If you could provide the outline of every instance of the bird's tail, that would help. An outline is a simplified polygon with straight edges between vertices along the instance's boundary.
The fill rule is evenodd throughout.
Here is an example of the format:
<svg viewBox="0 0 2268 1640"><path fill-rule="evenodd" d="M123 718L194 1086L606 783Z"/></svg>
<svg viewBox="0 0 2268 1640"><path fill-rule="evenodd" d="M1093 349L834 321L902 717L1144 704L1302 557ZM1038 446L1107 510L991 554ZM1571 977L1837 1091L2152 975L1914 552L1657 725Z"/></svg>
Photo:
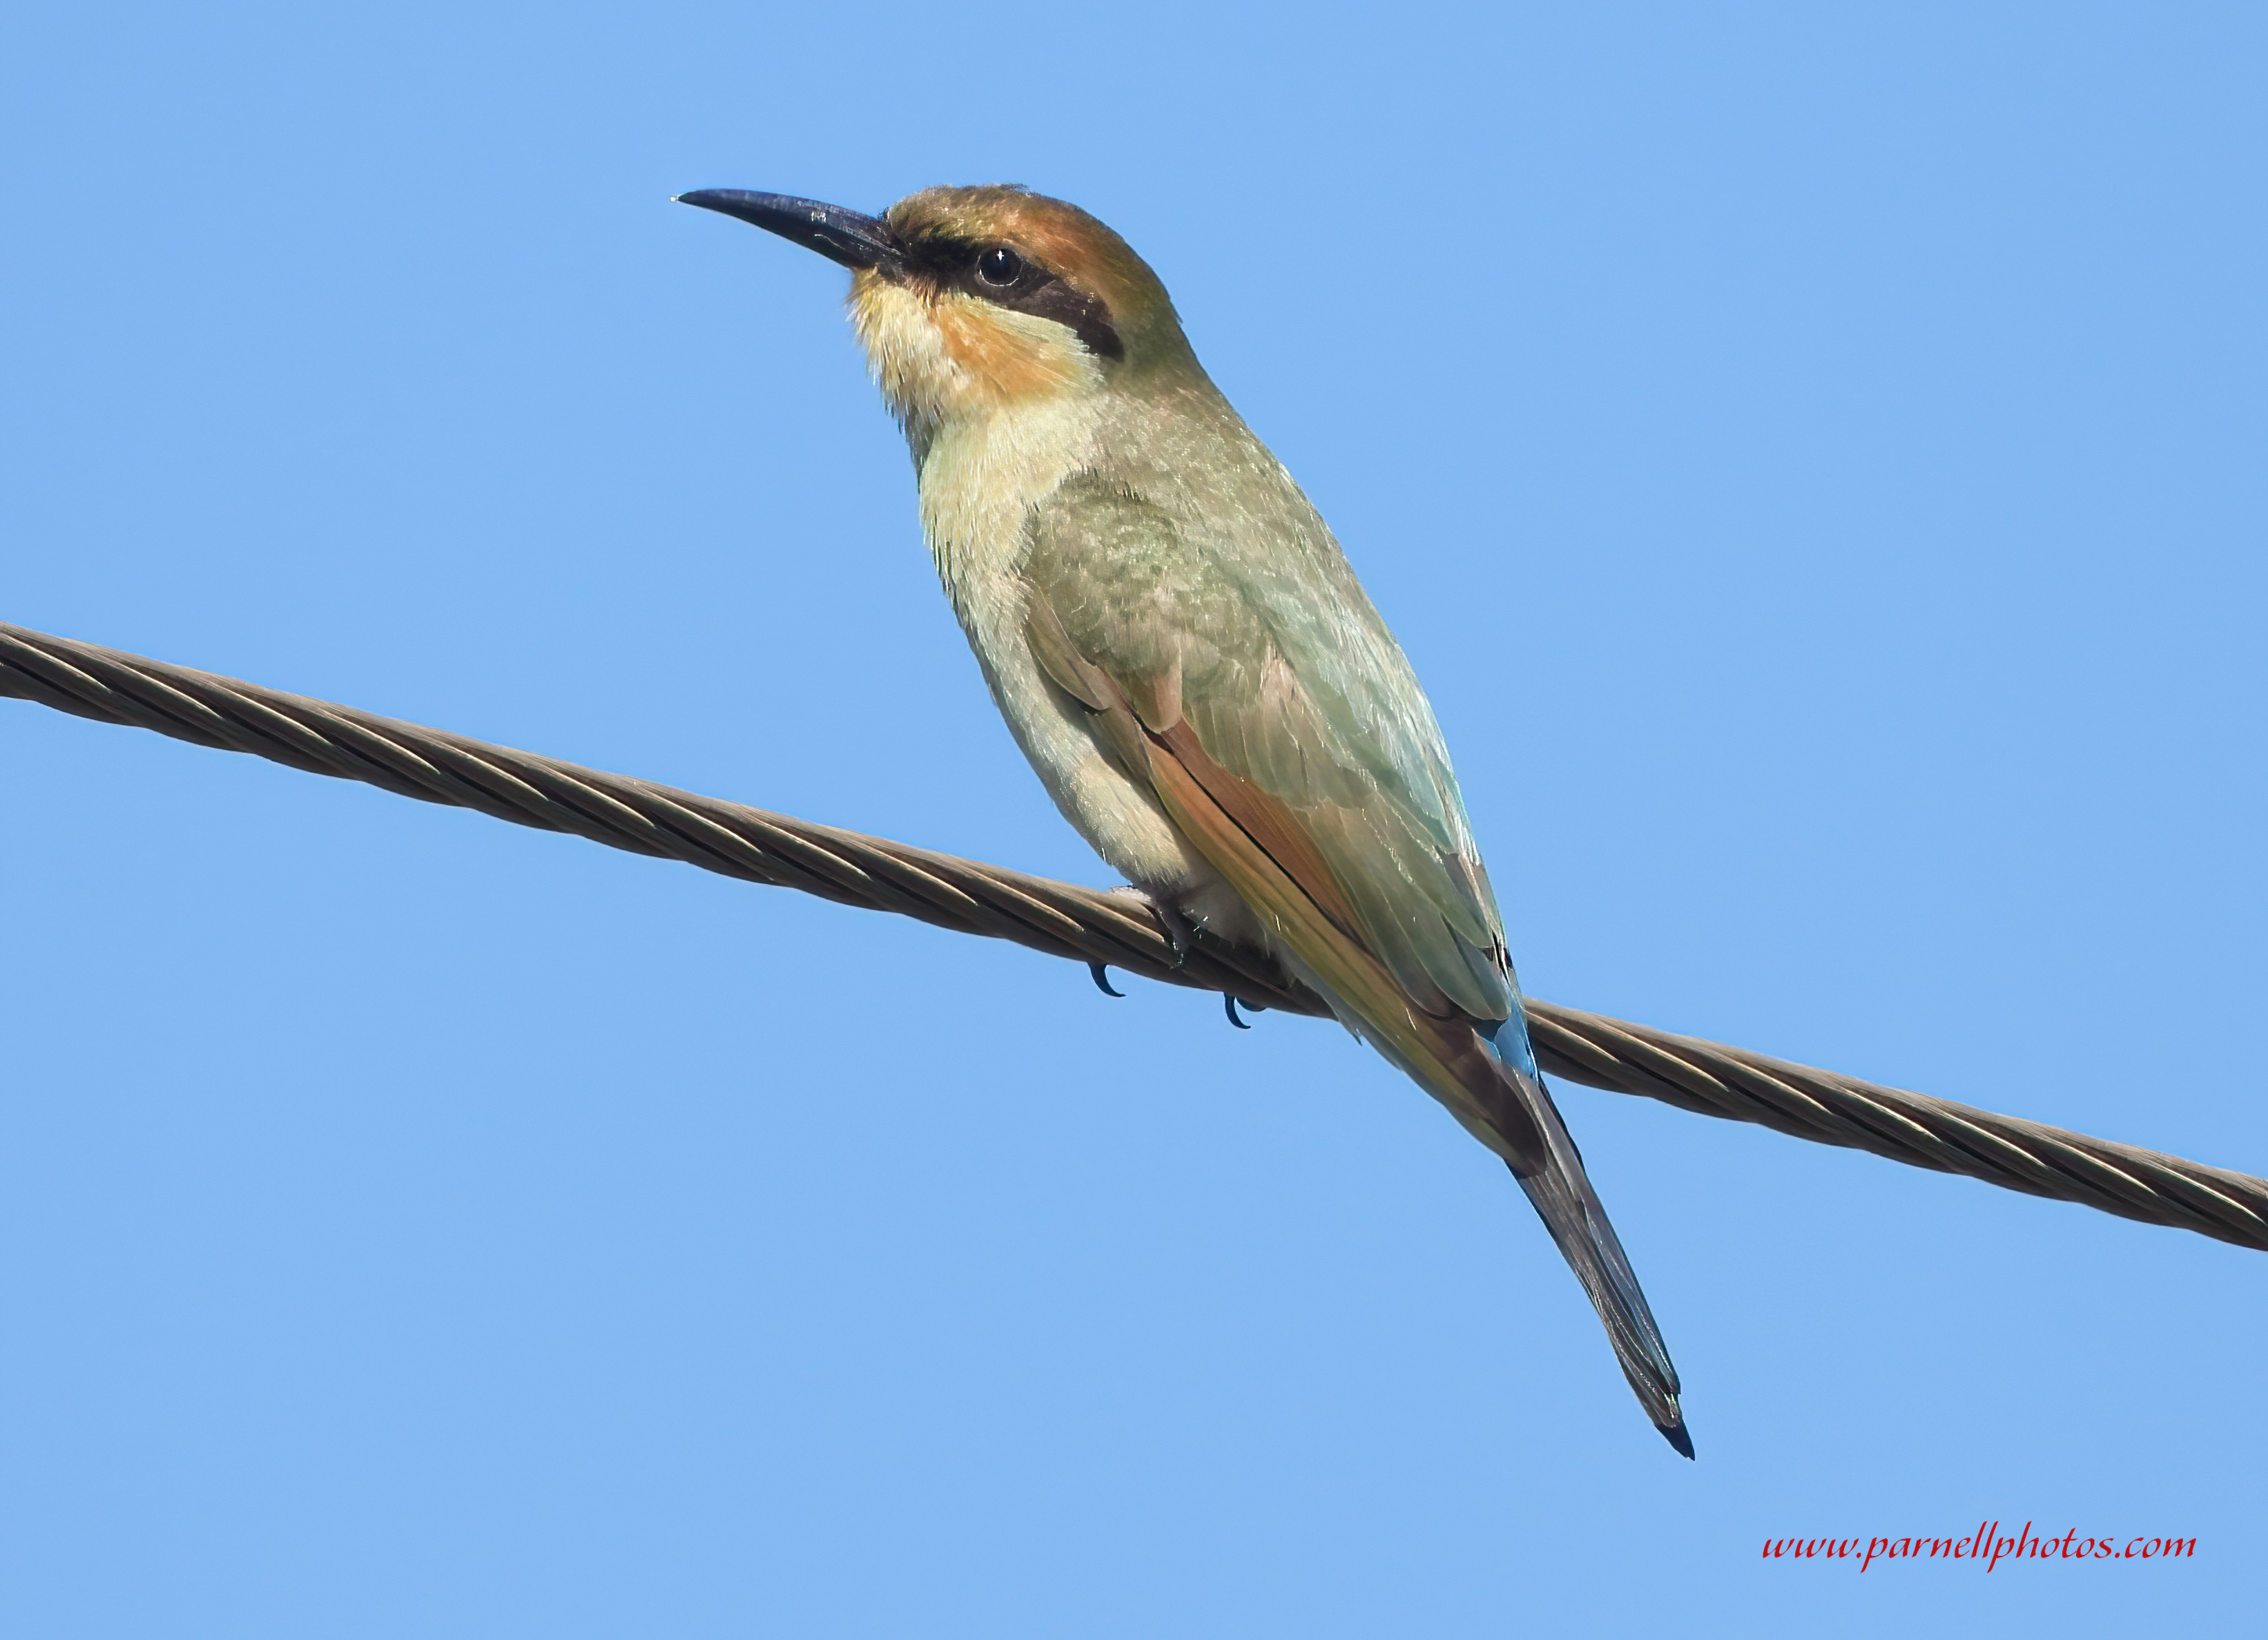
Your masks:
<svg viewBox="0 0 2268 1640"><path fill-rule="evenodd" d="M1273 933L1292 971L1329 1002L1336 1016L1435 1097L1472 1133L1508 1164L1596 1307L1626 1376L1648 1415L1673 1446L1690 1458L1693 1450L1678 1403L1678 1378L1635 1276L1539 1074L1516 998L1510 1019L1481 1023L1449 1006L1437 1010L1421 1004L1349 926L1355 917L1325 861L1291 811L1214 764L1186 722L1152 731L1138 721L1108 680L1073 655L1049 675L1119 728L1130 767L1146 758L1153 790L1177 827Z"/></svg>
<svg viewBox="0 0 2268 1640"><path fill-rule="evenodd" d="M1505 1159L1597 1311L1624 1375L1652 1422L1675 1450L1690 1459L1694 1451L1679 1402L1680 1380L1642 1289L1585 1170L1582 1159L1534 1061L1522 1017L1516 1012L1490 1039L1491 1058L1527 1122L1491 1126L1529 1126L1540 1144L1514 1142Z"/></svg>

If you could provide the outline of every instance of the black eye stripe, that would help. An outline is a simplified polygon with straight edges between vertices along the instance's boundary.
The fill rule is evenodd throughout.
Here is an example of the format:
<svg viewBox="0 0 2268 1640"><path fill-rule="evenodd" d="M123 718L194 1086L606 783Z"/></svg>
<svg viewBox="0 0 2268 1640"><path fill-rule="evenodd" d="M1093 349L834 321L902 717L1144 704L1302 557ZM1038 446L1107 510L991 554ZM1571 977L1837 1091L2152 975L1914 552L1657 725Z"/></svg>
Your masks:
<svg viewBox="0 0 2268 1640"><path fill-rule="evenodd" d="M1115 360L1123 357L1123 345L1110 321L1105 303L1051 276L1035 287L998 293L980 291L988 299L1005 307L1057 321L1071 329L1091 353Z"/></svg>
<svg viewBox="0 0 2268 1640"><path fill-rule="evenodd" d="M1058 322L1071 329L1091 353L1113 360L1123 358L1123 345L1112 323L1107 303L1079 290L1008 247L930 236L910 246L906 259L914 270L940 287L956 289L999 306Z"/></svg>

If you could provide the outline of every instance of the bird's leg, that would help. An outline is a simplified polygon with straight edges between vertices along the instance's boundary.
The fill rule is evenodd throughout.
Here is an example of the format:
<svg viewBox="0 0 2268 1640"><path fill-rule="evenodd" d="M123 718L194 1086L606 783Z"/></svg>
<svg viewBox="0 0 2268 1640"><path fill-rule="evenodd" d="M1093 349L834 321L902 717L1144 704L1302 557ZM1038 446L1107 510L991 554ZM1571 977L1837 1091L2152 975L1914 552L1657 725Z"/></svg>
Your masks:
<svg viewBox="0 0 2268 1640"><path fill-rule="evenodd" d="M1194 928L1164 895L1129 885L1111 891L1137 898L1154 915L1174 954L1174 967L1179 968L1184 965L1193 947Z"/></svg>

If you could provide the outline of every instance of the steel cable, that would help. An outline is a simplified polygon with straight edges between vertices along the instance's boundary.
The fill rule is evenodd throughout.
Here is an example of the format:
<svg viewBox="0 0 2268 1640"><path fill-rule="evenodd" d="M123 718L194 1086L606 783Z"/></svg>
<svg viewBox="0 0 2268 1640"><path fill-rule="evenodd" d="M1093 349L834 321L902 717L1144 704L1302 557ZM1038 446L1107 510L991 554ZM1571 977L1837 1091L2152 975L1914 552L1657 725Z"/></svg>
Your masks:
<svg viewBox="0 0 2268 1640"><path fill-rule="evenodd" d="M1328 1010L1264 954L1199 934L1181 958L1145 901L1130 892L1092 890L756 809L124 653L0 624L0 691L80 716L127 725L530 825L987 937L1172 984L1223 993L1250 1007L1320 1016ZM1547 1073L1592 1086L1653 1097L1690 1111L1761 1124L1787 1134L2268 1251L2268 1180L1532 999L1527 1003L1539 1060Z"/></svg>

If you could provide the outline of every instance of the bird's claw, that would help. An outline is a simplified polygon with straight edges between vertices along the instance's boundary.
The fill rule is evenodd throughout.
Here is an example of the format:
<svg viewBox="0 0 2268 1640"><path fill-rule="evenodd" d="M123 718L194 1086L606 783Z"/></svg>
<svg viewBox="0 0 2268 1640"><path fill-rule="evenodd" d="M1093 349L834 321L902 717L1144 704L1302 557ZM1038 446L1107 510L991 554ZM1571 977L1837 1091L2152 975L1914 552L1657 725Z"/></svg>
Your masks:
<svg viewBox="0 0 2268 1640"><path fill-rule="evenodd" d="M1107 996L1123 999L1124 994L1115 989L1108 982L1107 964L1098 960L1087 964L1094 983Z"/></svg>
<svg viewBox="0 0 2268 1640"><path fill-rule="evenodd" d="M1238 1012L1238 999L1233 994L1224 994L1225 1011L1229 1023L1237 1029L1248 1031L1251 1027L1248 1023L1241 1018Z"/></svg>

